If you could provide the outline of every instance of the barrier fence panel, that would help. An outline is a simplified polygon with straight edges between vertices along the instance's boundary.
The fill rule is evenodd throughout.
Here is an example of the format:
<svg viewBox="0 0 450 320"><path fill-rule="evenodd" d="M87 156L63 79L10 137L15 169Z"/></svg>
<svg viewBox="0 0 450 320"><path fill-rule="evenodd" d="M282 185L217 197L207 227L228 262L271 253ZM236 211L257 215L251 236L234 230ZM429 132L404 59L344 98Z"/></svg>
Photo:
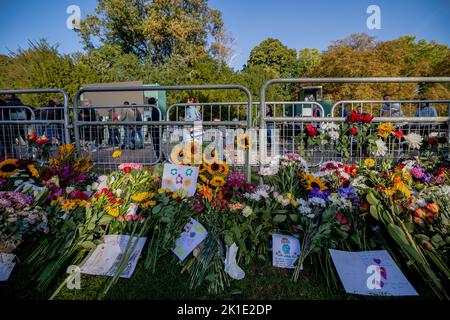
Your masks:
<svg viewBox="0 0 450 320"><path fill-rule="evenodd" d="M74 116L73 120L75 141L77 147L89 153L98 166L97 170L108 171L117 167L118 162L137 162L147 165L155 164L165 159L169 160L173 146L177 145L181 140L195 140L197 134L204 136L206 142L211 134L202 134L212 127L221 131L225 128L250 128L252 124L252 107L251 95L248 89L240 85L187 85L185 86L168 86L146 87L142 86L130 87L99 87L83 88L78 91L74 98L73 106ZM166 120L163 119L161 114L155 106L149 105L103 106L79 106L79 98L83 92L154 91L156 90L240 90L244 92L247 98L247 102L230 103L211 103L203 104L202 117L196 118L186 114L187 110L191 109L190 113L195 113L195 107L197 103L176 105L169 107ZM245 159L241 166L245 168L247 180L251 179L251 168L247 153ZM238 121L224 121L223 118L227 112L231 115L237 112ZM122 154L119 160L112 158L112 153L120 148ZM108 111L108 115L100 119L97 113L101 110ZM242 109L224 111L231 106Z"/></svg>
<svg viewBox="0 0 450 320"><path fill-rule="evenodd" d="M54 152L59 144L70 143L68 113L68 95L64 90L58 89L25 89L23 90L0 90L0 96L11 94L62 94L64 98L64 105L57 110L58 116L48 117L51 114L55 115L56 109L44 108L39 108L35 109L28 106L24 106L17 102L4 106L0 106L0 157L21 159L33 158L37 160L43 160L48 156L39 148L33 147L27 138L29 134L36 133L36 137L38 138L44 135L48 138L50 145L48 149L50 154ZM49 115L44 117L45 114Z"/></svg>
<svg viewBox="0 0 450 320"><path fill-rule="evenodd" d="M261 129L265 129L269 132L278 128L280 151L281 155L291 152L300 153L313 168L328 160L341 161L362 162L366 157L390 158L397 160L412 155L419 155L418 151L411 148L405 140L396 138L391 135L385 140L387 152L374 153L369 147L368 142L344 132L344 128L348 130L347 116L353 111L366 113L374 115L371 128L365 135L377 135L376 127L380 124L392 123L394 130L403 132L403 134L416 133L427 139L443 142L433 146L433 152L444 152L448 150L450 100L425 100L353 101L349 100L336 102L332 108L330 117L325 117L319 111L311 117L311 113L298 112L293 114L286 112L270 112L270 102L265 101L266 89L274 83L403 83L450 82L450 77L439 77L435 78L315 78L293 79L276 79L270 80L263 85L260 92L260 117ZM322 139L320 145L307 138L306 125L315 134L327 133L327 139ZM271 148L270 139L261 139L259 147L260 152L270 155L267 159L271 159ZM309 107L307 102L300 102L309 108L320 110L314 101ZM362 124L352 124L357 129L362 129ZM269 161L259 163L261 168Z"/></svg>

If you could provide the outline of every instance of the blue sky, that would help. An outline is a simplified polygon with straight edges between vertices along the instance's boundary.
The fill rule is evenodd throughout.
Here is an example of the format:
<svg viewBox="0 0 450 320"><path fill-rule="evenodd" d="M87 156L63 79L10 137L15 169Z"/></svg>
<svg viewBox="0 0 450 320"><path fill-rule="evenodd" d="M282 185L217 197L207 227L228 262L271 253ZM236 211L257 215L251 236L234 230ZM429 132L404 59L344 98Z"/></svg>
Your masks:
<svg viewBox="0 0 450 320"><path fill-rule="evenodd" d="M327 48L331 41L346 37L353 33L365 32L382 40L392 39L402 35L414 35L421 39L433 40L450 45L450 0L425 0L419 1L393 0L341 0L337 1L325 0L210 0L211 7L221 10L226 27L235 39L235 57L232 62L233 68L240 69L247 60L251 49L260 42L269 37L278 38L290 48L300 49L305 47L323 50ZM0 0L0 53L5 54L10 50L15 50L19 47L26 48L30 39L47 38L51 44L59 43L60 52L69 53L82 50L78 37L74 32L66 28L66 21L68 17L66 10L69 5L74 4L80 6L82 17L95 11L97 0ZM381 10L381 30L369 30L366 26L367 15L366 10L370 4L378 5Z"/></svg>

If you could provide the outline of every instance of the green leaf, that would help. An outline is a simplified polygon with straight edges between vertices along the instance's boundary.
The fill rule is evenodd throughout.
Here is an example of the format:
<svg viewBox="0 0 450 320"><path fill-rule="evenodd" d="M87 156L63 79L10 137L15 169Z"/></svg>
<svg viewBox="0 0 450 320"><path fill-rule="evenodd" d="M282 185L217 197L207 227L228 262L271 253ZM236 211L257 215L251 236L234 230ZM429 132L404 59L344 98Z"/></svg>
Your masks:
<svg viewBox="0 0 450 320"><path fill-rule="evenodd" d="M431 242L436 245L439 245L442 241L443 243L443 238L438 234L436 234L431 238Z"/></svg>
<svg viewBox="0 0 450 320"><path fill-rule="evenodd" d="M232 237L228 234L227 233L224 237L224 242L225 240L226 245L231 246L233 243L234 242Z"/></svg>
<svg viewBox="0 0 450 320"><path fill-rule="evenodd" d="M94 242L90 241L85 241L81 243L81 247L85 248L86 249L94 249L96 248L96 244Z"/></svg>
<svg viewBox="0 0 450 320"><path fill-rule="evenodd" d="M110 224L110 223L113 219L113 217L108 215L104 215L100 220L98 224L101 226L105 226Z"/></svg>
<svg viewBox="0 0 450 320"><path fill-rule="evenodd" d="M299 218L297 214L290 214L289 216L292 222L297 223L299 220Z"/></svg>
<svg viewBox="0 0 450 320"><path fill-rule="evenodd" d="M286 221L287 217L286 215L282 214L277 214L273 219L274 222L277 223L281 223L285 221Z"/></svg>
<svg viewBox="0 0 450 320"><path fill-rule="evenodd" d="M379 204L380 201L371 193L368 193L366 197L367 201L372 205L376 205Z"/></svg>
<svg viewBox="0 0 450 320"><path fill-rule="evenodd" d="M378 207L375 205L371 205L370 208L370 213L376 220L380 220L380 217L378 211Z"/></svg>

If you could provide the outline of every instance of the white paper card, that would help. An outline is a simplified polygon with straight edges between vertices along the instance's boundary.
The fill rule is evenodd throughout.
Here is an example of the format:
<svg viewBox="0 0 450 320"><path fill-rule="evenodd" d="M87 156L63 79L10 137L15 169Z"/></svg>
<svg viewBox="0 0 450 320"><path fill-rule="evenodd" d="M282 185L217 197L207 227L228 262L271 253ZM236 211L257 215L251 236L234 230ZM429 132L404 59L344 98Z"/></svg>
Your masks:
<svg viewBox="0 0 450 320"><path fill-rule="evenodd" d="M194 219L190 219L190 220L185 226L180 236L176 241L175 248L171 249L178 258L182 261L207 237L207 231L199 222Z"/></svg>
<svg viewBox="0 0 450 320"><path fill-rule="evenodd" d="M7 281L9 278L16 263L12 261L15 259L15 255L10 253L6 253L0 252L0 281Z"/></svg>
<svg viewBox="0 0 450 320"><path fill-rule="evenodd" d="M164 189L169 188L172 192L176 192L181 189L186 191L189 197L194 195L196 191L196 187L198 176L198 167L186 166L170 164L165 164L164 167L162 182L162 188Z"/></svg>
<svg viewBox="0 0 450 320"><path fill-rule="evenodd" d="M277 234L272 234L272 246L273 266L281 268L295 268L294 262L298 259L300 253L300 243L298 239L294 237L285 235Z"/></svg>
<svg viewBox="0 0 450 320"><path fill-rule="evenodd" d="M126 235L107 235L103 244L98 245L95 250L81 267L81 273L93 275L101 275L114 276L119 266L120 261L126 249L130 236ZM126 266L121 275L122 278L130 278L133 273L140 255L144 246L146 239L145 237L137 239L139 240ZM130 246L133 246L137 238L134 237Z"/></svg>
<svg viewBox="0 0 450 320"><path fill-rule="evenodd" d="M351 252L330 249L330 253L339 276L347 293L366 295L401 296L416 296L418 294L402 273L386 250Z"/></svg>

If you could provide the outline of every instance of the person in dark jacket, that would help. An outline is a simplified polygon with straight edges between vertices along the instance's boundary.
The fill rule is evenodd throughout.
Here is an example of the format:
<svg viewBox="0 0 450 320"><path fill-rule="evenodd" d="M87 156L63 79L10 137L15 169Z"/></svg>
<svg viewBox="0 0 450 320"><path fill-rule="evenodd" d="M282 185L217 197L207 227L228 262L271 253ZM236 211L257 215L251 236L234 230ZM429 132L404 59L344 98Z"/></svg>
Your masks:
<svg viewBox="0 0 450 320"><path fill-rule="evenodd" d="M162 156L161 149L161 143L160 145L161 134L160 127L158 126L150 126L149 130L152 138L153 149L154 148L156 156L158 159ZM157 102L156 98L151 97L150 99L149 97L148 104L150 105L151 109L151 116L150 121L161 121L160 113L158 108L157 106Z"/></svg>

